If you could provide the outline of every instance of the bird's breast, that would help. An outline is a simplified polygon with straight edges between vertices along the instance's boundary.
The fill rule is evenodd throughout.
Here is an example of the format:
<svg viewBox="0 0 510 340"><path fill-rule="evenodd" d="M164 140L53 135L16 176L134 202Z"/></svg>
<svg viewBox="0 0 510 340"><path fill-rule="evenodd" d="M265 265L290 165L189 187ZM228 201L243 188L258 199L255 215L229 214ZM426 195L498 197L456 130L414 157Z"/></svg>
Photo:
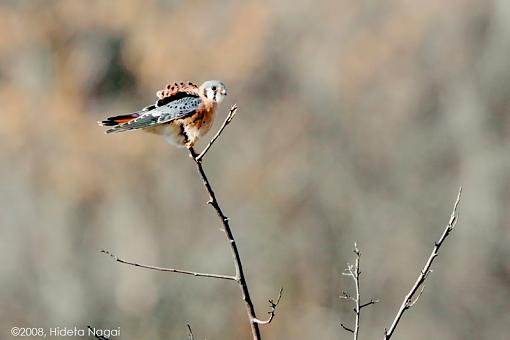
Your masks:
<svg viewBox="0 0 510 340"><path fill-rule="evenodd" d="M200 137L206 134L210 129L214 120L214 106L205 107L205 106L198 109L189 117L174 120L170 122L158 125L145 129L146 132L152 133L164 136L169 143L179 146L183 146L187 144L194 145Z"/></svg>
<svg viewBox="0 0 510 340"><path fill-rule="evenodd" d="M214 107L202 107L189 117L183 119L182 123L184 127L184 131L192 145L199 139L199 138L207 133L210 129L213 123L214 119Z"/></svg>

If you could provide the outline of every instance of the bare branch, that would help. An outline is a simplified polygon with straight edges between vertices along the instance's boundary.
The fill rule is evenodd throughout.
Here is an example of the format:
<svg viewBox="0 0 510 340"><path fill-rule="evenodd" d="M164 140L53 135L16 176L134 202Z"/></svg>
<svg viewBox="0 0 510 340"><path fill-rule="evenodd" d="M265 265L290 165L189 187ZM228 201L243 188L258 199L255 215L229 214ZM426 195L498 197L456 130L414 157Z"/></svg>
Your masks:
<svg viewBox="0 0 510 340"><path fill-rule="evenodd" d="M277 298L275 302L271 299L269 299L270 308L271 308L269 312L267 313L271 316L268 319L263 321L264 320L255 319L254 321L259 324L264 325L271 323L275 315L276 309L281 299L283 292L283 286L280 290Z"/></svg>
<svg viewBox="0 0 510 340"><path fill-rule="evenodd" d="M446 238L455 227L458 219L458 204L459 206L462 190L462 186L459 190L449 221L444 230L439 240L435 242L433 249L430 255L413 286L409 292L405 297L390 327L384 331L384 339L386 340L390 339L405 311L414 306L423 292L423 285L426 279L431 272L430 268L434 260L438 255L439 250ZM412 299L416 296L416 299Z"/></svg>
<svg viewBox="0 0 510 340"><path fill-rule="evenodd" d="M221 230L225 233L231 252L234 262L236 274L235 279L238 283L242 294L242 298L245 304L246 309L251 327L252 335L254 340L261 340L260 330L257 322L253 321L257 319L254 306L250 296L249 290L244 273L240 256L239 251L229 224L229 219L223 212L216 198L215 194L205 173L201 161L196 159L198 156L192 146L189 149L190 155L196 164L198 172L209 195L209 199L207 203L211 205L219 217L223 227Z"/></svg>
<svg viewBox="0 0 510 340"><path fill-rule="evenodd" d="M344 291L340 297L341 298L353 301L355 306L353 310L355 317L355 325L354 329L351 329L342 324L341 325L343 329L349 332L353 333L353 339L357 340L359 335L361 309L368 306L380 301L376 299L372 299L368 302L364 304L361 304L360 285L360 261L361 253L358 248L355 241L353 251L355 255L355 265L347 264L346 270L341 274L343 275L351 277L354 283L355 287L355 295L354 297Z"/></svg>
<svg viewBox="0 0 510 340"><path fill-rule="evenodd" d="M222 224L222 229L227 239L231 252L234 263L236 273L234 277L239 286L251 327L253 340L260 340L261 338L258 320L256 316L255 308L251 299L238 248L229 223L229 219L224 213L220 206L209 180L206 175L202 163L202 158L221 134L224 129L234 118L237 111L237 106L233 104L227 117L219 130L202 152L201 154L197 154L193 147L188 147L191 158L195 161L196 167L205 188L209 196L208 204L212 206L219 218Z"/></svg>
<svg viewBox="0 0 510 340"><path fill-rule="evenodd" d="M226 118L218 131L212 138L201 153L197 156L195 157L195 161L200 162L204 156L216 140L221 134L225 128L232 120L235 116L237 112L237 106L235 103L230 109L230 110Z"/></svg>
<svg viewBox="0 0 510 340"><path fill-rule="evenodd" d="M172 272L177 273L199 277L204 277L236 281L236 277L227 275L204 273L190 271L177 269L160 267L141 264L124 260L118 257L110 251L106 250L100 250L100 252L108 255L116 261L120 263L142 268L159 271L166 272Z"/></svg>

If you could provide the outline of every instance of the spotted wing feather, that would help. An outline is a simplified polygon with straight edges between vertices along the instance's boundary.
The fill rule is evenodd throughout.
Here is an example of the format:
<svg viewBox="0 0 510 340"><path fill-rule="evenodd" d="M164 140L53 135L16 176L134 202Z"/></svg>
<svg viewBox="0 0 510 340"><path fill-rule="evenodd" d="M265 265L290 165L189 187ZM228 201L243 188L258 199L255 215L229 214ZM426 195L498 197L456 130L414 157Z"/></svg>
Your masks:
<svg viewBox="0 0 510 340"><path fill-rule="evenodd" d="M169 122L173 120L183 118L193 114L198 109L202 103L201 99L197 96L189 95L159 106L150 106L139 112L139 116L138 117L127 122L116 126L106 131L105 133L120 132L137 129L142 129Z"/></svg>

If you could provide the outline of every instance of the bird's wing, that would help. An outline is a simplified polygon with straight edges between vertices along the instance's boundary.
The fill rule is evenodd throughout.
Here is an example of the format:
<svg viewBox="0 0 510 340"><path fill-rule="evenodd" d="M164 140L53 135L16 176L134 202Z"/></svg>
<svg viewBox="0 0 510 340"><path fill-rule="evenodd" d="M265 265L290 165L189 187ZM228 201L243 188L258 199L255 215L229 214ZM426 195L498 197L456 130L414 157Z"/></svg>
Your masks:
<svg viewBox="0 0 510 340"><path fill-rule="evenodd" d="M191 82L180 82L178 83L168 84L164 89L157 92L156 94L159 100L157 101L167 102L172 100L171 97L172 97L184 94L194 95L198 95L198 85Z"/></svg>
<svg viewBox="0 0 510 340"><path fill-rule="evenodd" d="M186 117L193 114L201 106L202 101L198 95L191 95L187 94L186 96L180 95L176 95L172 96L173 100L166 103L160 103L161 99L155 105L149 106L138 112L137 113L139 116L126 122L123 122L106 131L106 133L119 132L137 129L141 129L169 122L173 120ZM108 119L111 120L116 118L114 116Z"/></svg>

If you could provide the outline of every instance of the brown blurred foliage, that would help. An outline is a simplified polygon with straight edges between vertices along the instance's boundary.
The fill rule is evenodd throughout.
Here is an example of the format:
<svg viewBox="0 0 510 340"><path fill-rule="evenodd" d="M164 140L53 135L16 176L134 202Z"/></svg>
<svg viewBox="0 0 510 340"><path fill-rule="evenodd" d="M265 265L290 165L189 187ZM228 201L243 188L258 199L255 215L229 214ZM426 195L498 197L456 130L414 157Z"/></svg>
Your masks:
<svg viewBox="0 0 510 340"><path fill-rule="evenodd" d="M239 244L258 313L263 316L268 301L284 285L286 292L274 322L263 330L267 339L323 339L348 338L337 321L350 319L350 307L337 297L351 283L339 276L351 256L353 240L364 250L362 291L382 300L363 314L361 337L381 337L448 218L459 184L465 187L458 228L448 241L418 305L403 320L394 339L505 339L510 321L510 147L510 2L503 0L404 1L327 0L271 1L6 1L0 2L0 96L2 123L0 127L0 259L0 299L2 339L12 326L122 328L121 339L185 339L187 321L200 339L247 339L249 329L236 285L140 270L114 263L96 251L105 247L125 258L148 264L231 274L233 264L213 212L204 204L206 196L186 151L168 146L161 138L139 132L105 136L95 122L110 113L130 112L153 102L155 91L172 81L222 79L230 91L218 121L234 101L240 106L238 115L205 159L208 174L231 221Z"/></svg>

